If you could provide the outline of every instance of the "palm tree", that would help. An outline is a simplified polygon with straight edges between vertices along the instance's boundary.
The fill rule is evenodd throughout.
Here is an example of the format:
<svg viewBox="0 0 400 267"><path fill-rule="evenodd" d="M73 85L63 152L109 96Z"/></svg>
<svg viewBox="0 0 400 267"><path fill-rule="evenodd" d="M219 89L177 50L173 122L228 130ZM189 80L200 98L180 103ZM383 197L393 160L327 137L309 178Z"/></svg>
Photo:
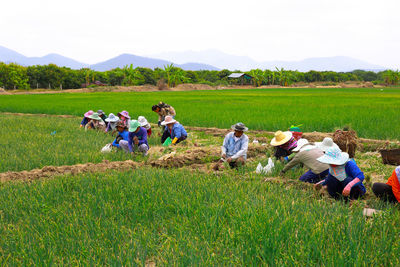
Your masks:
<svg viewBox="0 0 400 267"><path fill-rule="evenodd" d="M259 69L254 69L256 70L251 70L248 74L253 77L253 85L257 87L258 87L264 82L265 78L263 74L263 71Z"/></svg>

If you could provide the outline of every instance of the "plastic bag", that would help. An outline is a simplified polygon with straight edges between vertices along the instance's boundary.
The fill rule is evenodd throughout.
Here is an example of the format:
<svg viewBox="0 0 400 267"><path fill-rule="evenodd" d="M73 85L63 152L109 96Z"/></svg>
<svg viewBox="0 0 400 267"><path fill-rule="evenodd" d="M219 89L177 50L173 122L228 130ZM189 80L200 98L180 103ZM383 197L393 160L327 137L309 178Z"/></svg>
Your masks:
<svg viewBox="0 0 400 267"><path fill-rule="evenodd" d="M172 142L171 138L169 136L164 142L162 145L165 146L169 146Z"/></svg>
<svg viewBox="0 0 400 267"><path fill-rule="evenodd" d="M112 151L112 145L110 144L106 144L101 150L102 153L108 153Z"/></svg>
<svg viewBox="0 0 400 267"><path fill-rule="evenodd" d="M274 167L274 163L272 159L270 157L268 160L268 164L263 168L263 172L266 174L270 173Z"/></svg>
<svg viewBox="0 0 400 267"><path fill-rule="evenodd" d="M258 163L256 170L256 174L257 173L259 174L263 172L263 167L261 163Z"/></svg>

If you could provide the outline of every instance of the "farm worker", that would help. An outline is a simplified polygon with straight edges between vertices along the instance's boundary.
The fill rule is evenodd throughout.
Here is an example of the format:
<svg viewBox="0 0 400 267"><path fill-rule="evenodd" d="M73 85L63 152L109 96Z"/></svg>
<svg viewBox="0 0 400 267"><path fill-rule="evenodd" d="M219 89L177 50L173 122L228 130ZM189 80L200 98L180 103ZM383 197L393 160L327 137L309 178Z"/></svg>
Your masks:
<svg viewBox="0 0 400 267"><path fill-rule="evenodd" d="M372 190L376 196L386 201L396 203L400 202L400 166L397 166L390 177L388 179L387 183L374 183L372 187Z"/></svg>
<svg viewBox="0 0 400 267"><path fill-rule="evenodd" d="M311 183L316 183L324 179L328 175L329 169L329 165L324 163L320 162L316 159L324 155L323 151L315 146L310 144L307 139L299 139L297 143L297 147L292 150L296 153L292 160L286 165L282 171L284 173L299 164L302 164L309 169L309 170L298 179L301 181Z"/></svg>
<svg viewBox="0 0 400 267"><path fill-rule="evenodd" d="M116 128L118 132L118 134L115 140L113 141L112 146L122 149L127 152L129 152L128 139L129 141L129 132L127 129L127 128L123 122L120 121L116 123Z"/></svg>
<svg viewBox="0 0 400 267"><path fill-rule="evenodd" d="M100 118L102 119L105 124L107 124L105 119L107 118L107 117L103 111L104 110L98 110L97 113L98 113Z"/></svg>
<svg viewBox="0 0 400 267"><path fill-rule="evenodd" d="M140 152L142 152L144 156L148 156L147 155L149 148L149 147L147 139L147 132L145 128L140 126L140 123L136 120L132 120L131 122L130 120L129 131L129 138L128 143L129 151L133 154L136 150L136 149Z"/></svg>
<svg viewBox="0 0 400 267"><path fill-rule="evenodd" d="M167 127L166 128L162 137L161 143L164 143L167 138L170 137L172 141L172 144L177 144L183 141L187 138L187 133L183 126L178 122L171 116L166 116L164 121L160 124Z"/></svg>
<svg viewBox="0 0 400 267"><path fill-rule="evenodd" d="M231 126L232 132L228 133L225 137L223 142L223 146L221 148L221 157L220 164L225 160L230 164L231 168L233 168L244 165L246 161L247 157L248 143L248 136L243 133L249 130L241 121Z"/></svg>
<svg viewBox="0 0 400 267"><path fill-rule="evenodd" d="M111 131L113 135L117 130L116 125L117 127L117 123L119 120L119 118L112 113L110 113L108 117L108 118L105 119L106 125L107 123L106 132L110 132Z"/></svg>
<svg viewBox="0 0 400 267"><path fill-rule="evenodd" d="M292 132L288 131L284 132L280 131L275 132L275 137L271 140L270 144L275 147L274 157L275 155L276 159L278 159L282 161L289 161L289 157L288 156L292 154L292 150L297 146L297 142L295 138L293 136Z"/></svg>
<svg viewBox="0 0 400 267"><path fill-rule="evenodd" d="M332 138L328 137L325 137L322 142L315 142L315 145L324 152L328 150L328 149L333 147L335 148L339 148L339 146L333 142Z"/></svg>
<svg viewBox="0 0 400 267"><path fill-rule="evenodd" d="M98 113L94 113L88 117L89 121L86 125L85 128L85 130L90 129L103 130L104 132L105 128L105 124L101 118L99 117Z"/></svg>
<svg viewBox="0 0 400 267"><path fill-rule="evenodd" d="M293 126L292 124L291 127L289 129L290 133L291 131L293 136L296 140L299 140L302 136L303 133L302 132L299 127L303 125Z"/></svg>
<svg viewBox="0 0 400 267"><path fill-rule="evenodd" d="M117 115L121 121L125 124L126 127L129 127L129 125L131 117L130 117L128 112L124 110L124 111L119 112Z"/></svg>
<svg viewBox="0 0 400 267"><path fill-rule="evenodd" d="M139 122L142 128L143 126L147 131L147 136L150 137L152 132L151 127L147 120L144 116L139 116L138 119Z"/></svg>
<svg viewBox="0 0 400 267"><path fill-rule="evenodd" d="M322 163L329 164L329 174L322 184L327 186L327 189L330 196L337 199L342 195L346 198L350 197L350 199L356 199L364 195L366 191L364 184L363 186L364 175L355 162L349 159L349 154L345 152L341 152L339 148L332 147L327 150L323 156L316 159Z"/></svg>
<svg viewBox="0 0 400 267"><path fill-rule="evenodd" d="M87 111L84 115L84 117L81 122L80 127L85 127L86 125L89 121L89 116L93 114L94 113L93 110L91 110Z"/></svg>
<svg viewBox="0 0 400 267"><path fill-rule="evenodd" d="M158 126L161 126L161 122L163 122L164 121L166 116L170 116L173 118L175 118L176 114L175 109L171 106L165 103L161 102L158 103L160 104L154 105L152 107L152 111L157 113L159 117L158 122Z"/></svg>

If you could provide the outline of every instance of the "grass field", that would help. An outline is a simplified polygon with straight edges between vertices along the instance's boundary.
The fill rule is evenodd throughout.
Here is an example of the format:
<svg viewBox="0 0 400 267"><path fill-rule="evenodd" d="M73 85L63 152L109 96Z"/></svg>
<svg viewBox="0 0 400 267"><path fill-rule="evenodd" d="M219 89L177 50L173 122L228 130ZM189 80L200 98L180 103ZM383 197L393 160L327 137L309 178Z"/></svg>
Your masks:
<svg viewBox="0 0 400 267"><path fill-rule="evenodd" d="M362 205L355 204L351 206L339 201L322 201L310 191L301 191L285 185L260 183L258 176L243 179L233 173L217 176L179 170L174 171L150 169L143 169L130 172L113 172L65 177L29 183L13 182L0 185L0 265L129 265L153 262L157 265L257 265L261 264L299 266L321 265L332 266L391 265L396 266L400 264L399 216L397 208L380 204L386 213L369 220L362 216Z"/></svg>
<svg viewBox="0 0 400 267"><path fill-rule="evenodd" d="M0 115L0 154L5 156L0 157L0 172L29 170L50 165L68 165L91 162L96 163L106 160L125 160L133 158L124 152L103 154L100 151L104 145L113 141L115 137L101 132L93 131L86 131L79 127L80 120L71 118L43 117ZM149 140L150 145L158 143L158 139L154 134Z"/></svg>
<svg viewBox="0 0 400 267"><path fill-rule="evenodd" d="M400 125L396 122L400 117L398 110L400 103L400 88L368 89L297 89L265 89L243 90L192 91L180 92L148 92L116 93L108 92L96 93L21 95L0 95L0 111L34 113L59 114L70 114L80 116L89 109L102 109L107 113L111 112L116 113L124 109L129 111L133 118L143 114L152 122L157 122L157 115L151 111L151 106L159 101L163 101L174 106L177 112L177 119L185 125L226 128L236 122L241 121L248 125L251 129L261 129L273 131L280 129L286 129L292 124L303 124L302 131L315 131L330 132L349 123L356 130L361 137L381 139L399 139Z"/></svg>

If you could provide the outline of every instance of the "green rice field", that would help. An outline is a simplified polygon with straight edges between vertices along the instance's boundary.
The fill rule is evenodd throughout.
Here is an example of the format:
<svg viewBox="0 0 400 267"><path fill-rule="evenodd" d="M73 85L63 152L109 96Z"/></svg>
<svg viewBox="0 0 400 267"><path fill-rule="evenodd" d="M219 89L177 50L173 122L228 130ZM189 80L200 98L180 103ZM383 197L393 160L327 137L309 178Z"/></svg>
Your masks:
<svg viewBox="0 0 400 267"><path fill-rule="evenodd" d="M294 88L288 89L220 90L208 91L163 92L142 92L120 93L114 92L50 94L22 95L0 95L0 112L11 112L82 115L89 109L102 109L107 113L116 113L122 110L128 110L133 117L143 115L152 122L157 123L157 115L151 111L151 106L161 101L171 104L177 110L177 118L183 125L225 128L240 120L253 129L260 129L272 131L280 129L286 129L292 124L303 124L302 131L315 131L330 132L349 123L361 137L380 139L399 139L400 126L397 122L400 118L400 88L349 88L309 89Z"/></svg>

